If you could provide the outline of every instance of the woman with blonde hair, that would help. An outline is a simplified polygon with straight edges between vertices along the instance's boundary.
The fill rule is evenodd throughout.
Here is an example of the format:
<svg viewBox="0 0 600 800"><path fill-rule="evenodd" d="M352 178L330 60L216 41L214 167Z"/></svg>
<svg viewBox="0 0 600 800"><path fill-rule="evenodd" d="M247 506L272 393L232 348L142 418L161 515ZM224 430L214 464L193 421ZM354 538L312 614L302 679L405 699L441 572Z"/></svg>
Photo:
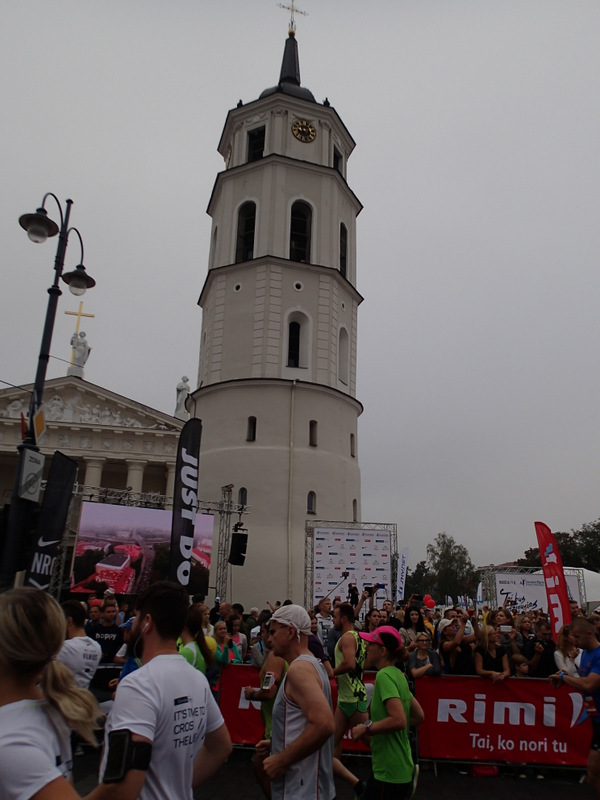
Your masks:
<svg viewBox="0 0 600 800"><path fill-rule="evenodd" d="M480 627L477 643L474 654L475 673L480 676L489 678L494 682L502 681L510 676L510 668L507 655L501 647L501 631L488 624Z"/></svg>
<svg viewBox="0 0 600 800"><path fill-rule="evenodd" d="M58 603L42 590L19 588L0 594L0 755L0 797L4 800L19 800L39 797L45 800L74 800L79 797L71 783L72 758L70 736L71 729L95 746L94 730L102 716L95 698L89 691L77 687L72 672L56 658L65 638L65 617Z"/></svg>
<svg viewBox="0 0 600 800"><path fill-rule="evenodd" d="M579 677L578 667L581 660L582 651L577 646L572 630L572 625L568 624L562 626L558 634L556 648L554 652L554 657L556 665L558 669L573 677Z"/></svg>

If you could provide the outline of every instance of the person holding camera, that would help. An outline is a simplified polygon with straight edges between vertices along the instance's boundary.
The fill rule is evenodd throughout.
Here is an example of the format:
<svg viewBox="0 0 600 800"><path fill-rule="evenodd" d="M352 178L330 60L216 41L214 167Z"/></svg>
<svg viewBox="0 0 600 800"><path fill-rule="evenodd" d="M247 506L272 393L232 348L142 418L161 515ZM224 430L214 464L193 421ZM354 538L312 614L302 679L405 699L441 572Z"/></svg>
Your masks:
<svg viewBox="0 0 600 800"><path fill-rule="evenodd" d="M475 618L476 633L466 634L466 626L469 619L467 613L462 613L461 615L452 619L442 619L438 625L439 641L439 651L444 667L445 674L462 675L471 675L475 674L472 643L476 641L480 631Z"/></svg>
<svg viewBox="0 0 600 800"><path fill-rule="evenodd" d="M495 627L500 629L501 635L501 647L510 659L512 655L518 655L522 653L524 644L523 636L516 630L515 622L509 610L504 607L500 607L497 611L492 613L492 620L490 623Z"/></svg>
<svg viewBox="0 0 600 800"><path fill-rule="evenodd" d="M523 648L523 654L528 659L529 667L529 673L530 677L547 678L556 672L556 664L554 656L555 649L555 645L552 639L551 627L548 622L542 621L536 627L536 635L535 639L527 641Z"/></svg>

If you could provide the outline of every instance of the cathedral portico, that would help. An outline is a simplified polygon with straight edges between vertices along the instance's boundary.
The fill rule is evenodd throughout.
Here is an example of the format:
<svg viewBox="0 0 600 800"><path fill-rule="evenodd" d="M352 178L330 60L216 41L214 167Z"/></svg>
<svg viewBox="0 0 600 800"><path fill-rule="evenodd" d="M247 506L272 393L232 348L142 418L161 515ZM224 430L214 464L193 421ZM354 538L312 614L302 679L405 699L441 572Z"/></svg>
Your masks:
<svg viewBox="0 0 600 800"><path fill-rule="evenodd" d="M172 497L173 483L169 483L170 468L174 471L178 439L184 422L73 376L47 380L44 408L47 429L39 448L47 455L59 450L79 463L77 483L86 487L85 499L102 500L100 489L130 489L132 495L147 492ZM17 446L21 440L21 413L26 413L29 400L28 387L0 390L0 488L4 502L8 502L16 468ZM50 461L47 457L46 472Z"/></svg>

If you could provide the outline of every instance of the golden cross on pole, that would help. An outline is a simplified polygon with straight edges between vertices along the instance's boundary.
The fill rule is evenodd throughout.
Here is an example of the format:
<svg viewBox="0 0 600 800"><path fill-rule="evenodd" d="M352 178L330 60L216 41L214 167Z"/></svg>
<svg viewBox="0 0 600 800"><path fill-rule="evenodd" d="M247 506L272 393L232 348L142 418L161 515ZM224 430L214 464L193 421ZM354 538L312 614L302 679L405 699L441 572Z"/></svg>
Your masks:
<svg viewBox="0 0 600 800"><path fill-rule="evenodd" d="M305 16L308 16L308 12L303 11L297 8L293 0L291 0L289 6L282 3L277 3L278 7L291 12L289 30L289 35L295 35L296 28L295 21L295 13Z"/></svg>
<svg viewBox="0 0 600 800"><path fill-rule="evenodd" d="M86 313L82 311L83 301L80 301L79 308L77 312L65 311L64 314L69 315L76 316L77 318L75 335L77 335L79 332L81 317L85 317L94 318L95 316L94 314ZM75 353L75 349L73 346L72 351L70 365L73 366Z"/></svg>

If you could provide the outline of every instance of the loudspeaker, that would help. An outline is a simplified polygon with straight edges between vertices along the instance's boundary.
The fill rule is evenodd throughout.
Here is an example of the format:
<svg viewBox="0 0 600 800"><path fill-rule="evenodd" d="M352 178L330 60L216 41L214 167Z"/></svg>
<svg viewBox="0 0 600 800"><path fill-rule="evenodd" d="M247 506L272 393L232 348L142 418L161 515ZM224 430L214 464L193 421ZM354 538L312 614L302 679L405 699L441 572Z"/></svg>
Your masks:
<svg viewBox="0 0 600 800"><path fill-rule="evenodd" d="M245 562L246 551L247 547L248 535L246 532L233 532L228 563L235 565L243 566Z"/></svg>

